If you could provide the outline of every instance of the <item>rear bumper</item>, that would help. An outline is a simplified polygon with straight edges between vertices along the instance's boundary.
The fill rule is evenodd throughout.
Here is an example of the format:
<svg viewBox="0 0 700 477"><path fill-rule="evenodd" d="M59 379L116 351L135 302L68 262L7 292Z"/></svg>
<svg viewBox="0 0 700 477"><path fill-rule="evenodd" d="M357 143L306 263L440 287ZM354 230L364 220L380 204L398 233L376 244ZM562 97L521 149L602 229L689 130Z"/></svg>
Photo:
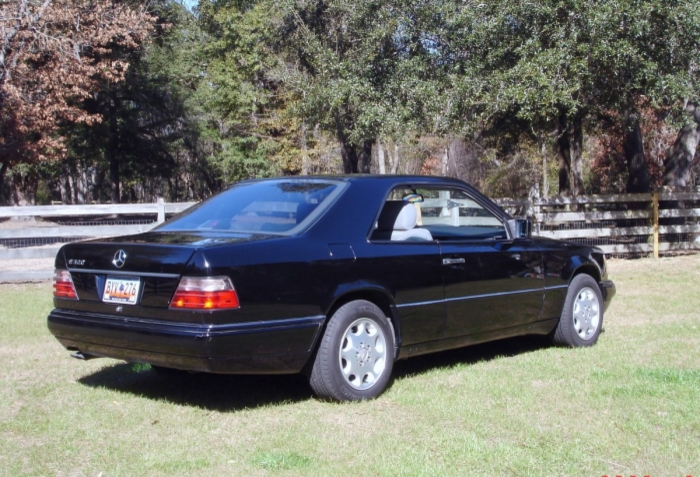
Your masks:
<svg viewBox="0 0 700 477"><path fill-rule="evenodd" d="M612 299L616 293L616 288L614 283L610 280L604 280L598 283L603 297L603 303L604 301L603 310L607 311Z"/></svg>
<svg viewBox="0 0 700 477"><path fill-rule="evenodd" d="M63 346L70 350L78 351L89 357L107 357L193 371L238 374L280 374L300 372L309 359L325 317L317 316L279 320L220 325L202 325L129 318L122 316L92 314L56 309L51 312L48 318L48 328Z"/></svg>

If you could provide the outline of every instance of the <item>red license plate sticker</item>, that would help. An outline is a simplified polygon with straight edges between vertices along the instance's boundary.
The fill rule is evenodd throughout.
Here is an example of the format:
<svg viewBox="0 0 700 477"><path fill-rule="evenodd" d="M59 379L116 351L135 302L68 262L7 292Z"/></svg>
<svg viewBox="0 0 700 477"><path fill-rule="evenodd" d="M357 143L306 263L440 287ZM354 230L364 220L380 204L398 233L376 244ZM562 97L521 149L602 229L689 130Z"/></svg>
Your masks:
<svg viewBox="0 0 700 477"><path fill-rule="evenodd" d="M140 286L140 280L137 278L118 278L108 277L106 281L102 299L103 302L133 305L137 303Z"/></svg>

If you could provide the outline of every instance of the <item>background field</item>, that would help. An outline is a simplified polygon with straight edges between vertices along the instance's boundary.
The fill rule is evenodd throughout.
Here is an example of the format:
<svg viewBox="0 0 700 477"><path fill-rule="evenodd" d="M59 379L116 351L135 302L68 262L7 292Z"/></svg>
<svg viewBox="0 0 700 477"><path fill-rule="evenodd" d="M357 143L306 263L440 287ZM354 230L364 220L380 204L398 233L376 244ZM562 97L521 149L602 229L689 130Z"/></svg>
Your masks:
<svg viewBox="0 0 700 477"><path fill-rule="evenodd" d="M169 475L340 475L406 476L441 475L700 476L700 255L657 260L610 261L611 274L619 293L606 317L605 332L593 349L575 350L548 347L541 339L516 339L399 362L395 368L396 380L378 400L356 404L333 404L316 401L302 377L159 376L145 366L104 359L85 362L74 361L47 332L44 319L51 308L51 284L1 285L0 294L0 475L98 476Z"/></svg>

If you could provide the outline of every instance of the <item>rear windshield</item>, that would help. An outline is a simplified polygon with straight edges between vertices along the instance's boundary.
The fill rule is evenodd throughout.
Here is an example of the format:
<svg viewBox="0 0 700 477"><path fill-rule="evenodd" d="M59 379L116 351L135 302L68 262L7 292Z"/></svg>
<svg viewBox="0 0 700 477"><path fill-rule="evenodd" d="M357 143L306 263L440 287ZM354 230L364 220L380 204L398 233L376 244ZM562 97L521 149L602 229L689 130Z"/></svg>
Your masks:
<svg viewBox="0 0 700 477"><path fill-rule="evenodd" d="M225 232L250 233L263 233L283 235L291 235L302 231L327 209L345 188L346 184L341 181L315 180L290 180L280 179L240 183L223 192L188 210L159 227L157 231L203 231L212 230Z"/></svg>

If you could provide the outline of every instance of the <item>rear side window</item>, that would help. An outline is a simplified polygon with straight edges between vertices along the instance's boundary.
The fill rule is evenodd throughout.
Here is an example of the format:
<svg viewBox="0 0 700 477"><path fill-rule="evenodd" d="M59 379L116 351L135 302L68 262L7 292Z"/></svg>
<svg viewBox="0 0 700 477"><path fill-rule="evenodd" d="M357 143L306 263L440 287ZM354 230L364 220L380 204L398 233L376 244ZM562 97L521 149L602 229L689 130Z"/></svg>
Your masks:
<svg viewBox="0 0 700 477"><path fill-rule="evenodd" d="M265 233L283 235L291 235L299 232L308 226L330 206L345 188L346 184L342 181L306 180L281 180L275 180L247 182L236 185L178 216L157 229L161 231L203 231L212 230L224 232L251 233Z"/></svg>

